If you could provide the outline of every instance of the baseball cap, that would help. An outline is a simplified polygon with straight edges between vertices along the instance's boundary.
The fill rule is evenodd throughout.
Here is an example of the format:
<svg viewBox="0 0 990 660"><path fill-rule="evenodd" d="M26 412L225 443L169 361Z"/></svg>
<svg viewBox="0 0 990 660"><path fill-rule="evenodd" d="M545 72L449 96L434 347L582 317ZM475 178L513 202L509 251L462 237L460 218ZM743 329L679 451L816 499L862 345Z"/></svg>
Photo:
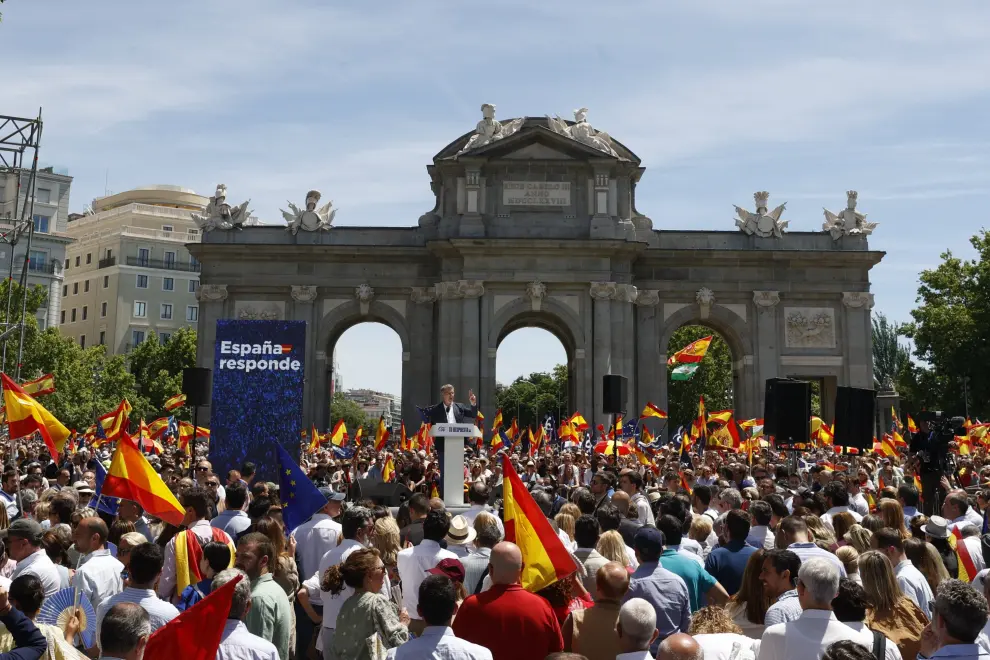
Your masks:
<svg viewBox="0 0 990 660"><path fill-rule="evenodd" d="M26 539L34 545L40 544L44 531L38 522L30 519L26 519L22 518L14 521L7 530L0 531L0 538L5 538L12 536Z"/></svg>
<svg viewBox="0 0 990 660"><path fill-rule="evenodd" d="M428 569L428 573L436 575L444 575L451 579L454 583L463 583L465 576L465 570L463 565L458 559L452 558L448 558L440 561L435 568Z"/></svg>
<svg viewBox="0 0 990 660"><path fill-rule="evenodd" d="M346 495L343 493L339 493L334 491L328 487L321 487L317 490L325 497L327 501L343 501L346 499Z"/></svg>
<svg viewBox="0 0 990 660"><path fill-rule="evenodd" d="M664 538L662 532L651 526L643 526L638 529L635 534L633 540L633 548L658 553L662 551L664 542Z"/></svg>

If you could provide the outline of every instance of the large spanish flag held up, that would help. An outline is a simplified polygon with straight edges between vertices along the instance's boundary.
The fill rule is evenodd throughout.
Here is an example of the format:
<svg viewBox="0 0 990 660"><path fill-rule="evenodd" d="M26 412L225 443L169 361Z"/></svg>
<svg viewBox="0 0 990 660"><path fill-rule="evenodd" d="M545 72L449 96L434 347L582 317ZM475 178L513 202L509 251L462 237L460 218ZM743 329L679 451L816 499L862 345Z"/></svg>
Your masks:
<svg viewBox="0 0 990 660"><path fill-rule="evenodd" d="M521 580L522 587L531 592L536 592L577 571L576 564L523 484L508 458L503 455L503 490L505 539L516 544L520 549L524 565Z"/></svg>
<svg viewBox="0 0 990 660"><path fill-rule="evenodd" d="M55 457L61 453L71 432L45 408L4 373L0 375L2 379L3 394L10 439L34 435L35 431L41 434L51 455Z"/></svg>
<svg viewBox="0 0 990 660"><path fill-rule="evenodd" d="M714 336L708 336L692 342L672 355L668 360L668 366L672 366L676 364L693 363L701 362L705 356Z"/></svg>
<svg viewBox="0 0 990 660"><path fill-rule="evenodd" d="M125 442L118 442L101 491L102 495L122 498L137 502L150 514L174 525L181 526L186 511L128 436L124 434Z"/></svg>

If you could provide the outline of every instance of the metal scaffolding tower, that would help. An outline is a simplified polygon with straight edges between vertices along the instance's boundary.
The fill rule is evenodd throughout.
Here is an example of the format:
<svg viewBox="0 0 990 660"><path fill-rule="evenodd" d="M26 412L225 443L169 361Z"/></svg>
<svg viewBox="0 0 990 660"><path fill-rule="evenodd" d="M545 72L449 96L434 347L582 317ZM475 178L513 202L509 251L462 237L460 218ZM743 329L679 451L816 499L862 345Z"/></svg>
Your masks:
<svg viewBox="0 0 990 660"><path fill-rule="evenodd" d="M15 332L19 332L15 379L19 380L23 358L27 308L27 280L34 229L33 217L40 142L42 131L41 108L36 119L0 115L0 174L13 174L16 179L16 188L14 196L14 213L7 219L12 228L0 231L0 244L5 243L11 245L11 258L9 264L7 283L8 291L5 316L0 324L0 340L3 344L1 370L6 373L8 340ZM20 284L21 295L19 317L15 320L10 317L13 300L12 290L15 246L26 233L27 241L21 273ZM29 173L23 204L20 204L23 173ZM33 150L30 168L24 168L24 160L29 150Z"/></svg>

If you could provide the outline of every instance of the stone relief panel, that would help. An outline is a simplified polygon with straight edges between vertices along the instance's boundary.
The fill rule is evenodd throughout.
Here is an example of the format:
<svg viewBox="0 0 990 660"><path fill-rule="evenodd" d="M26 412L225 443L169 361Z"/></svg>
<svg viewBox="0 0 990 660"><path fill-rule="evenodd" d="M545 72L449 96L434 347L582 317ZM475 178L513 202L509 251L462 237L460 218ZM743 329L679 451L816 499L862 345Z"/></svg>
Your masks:
<svg viewBox="0 0 990 660"><path fill-rule="evenodd" d="M284 320L285 301L235 301L234 318L240 320Z"/></svg>
<svg viewBox="0 0 990 660"><path fill-rule="evenodd" d="M784 315L785 325L785 347L790 348L814 348L827 349L836 347L836 329L835 314L833 308L805 307L786 307Z"/></svg>

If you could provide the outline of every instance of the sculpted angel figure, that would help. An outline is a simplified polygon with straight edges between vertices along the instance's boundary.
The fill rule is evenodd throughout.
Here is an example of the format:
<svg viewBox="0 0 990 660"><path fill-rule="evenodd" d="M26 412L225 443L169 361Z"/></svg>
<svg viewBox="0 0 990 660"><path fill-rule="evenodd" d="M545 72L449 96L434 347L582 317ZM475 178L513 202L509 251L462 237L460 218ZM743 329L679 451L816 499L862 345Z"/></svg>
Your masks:
<svg viewBox="0 0 990 660"><path fill-rule="evenodd" d="M476 149L514 134L521 128L526 119L520 118L503 123L495 119L495 105L486 103L481 106L483 118L477 125L474 133L457 155Z"/></svg>
<svg viewBox="0 0 990 660"><path fill-rule="evenodd" d="M581 108L574 111L574 123L570 125L558 116L553 117L547 116L549 127L556 132L582 143L614 156L616 155L610 136L605 132L594 129L587 120L588 108Z"/></svg>
<svg viewBox="0 0 990 660"><path fill-rule="evenodd" d="M834 241L845 235L871 235L878 223L866 222L866 215L856 211L858 191L847 191L847 208L836 215L824 208L825 221L822 226L822 230L831 234Z"/></svg>
<svg viewBox="0 0 990 660"><path fill-rule="evenodd" d="M762 237L780 237L790 222L779 219L786 207L786 203L780 205L768 213L768 205L769 192L761 191L754 194L754 199L756 203L756 212L752 213L738 206L734 206L738 217L734 222L740 230L750 235L756 235Z"/></svg>
<svg viewBox="0 0 990 660"><path fill-rule="evenodd" d="M250 199L238 206L231 206L226 202L227 190L225 184L218 184L215 195L210 200L202 214L190 214L202 231L211 231L215 229L241 229L246 225L250 226L257 223L250 216L250 211L247 209Z"/></svg>
<svg viewBox="0 0 990 660"><path fill-rule="evenodd" d="M321 230L329 230L337 210L332 208L333 204L332 200L317 210L317 204L321 198L321 193L316 190L311 190L306 195L305 209L299 209L292 202L288 202L290 211L280 210L287 223L286 230L296 235L300 229L311 232Z"/></svg>

